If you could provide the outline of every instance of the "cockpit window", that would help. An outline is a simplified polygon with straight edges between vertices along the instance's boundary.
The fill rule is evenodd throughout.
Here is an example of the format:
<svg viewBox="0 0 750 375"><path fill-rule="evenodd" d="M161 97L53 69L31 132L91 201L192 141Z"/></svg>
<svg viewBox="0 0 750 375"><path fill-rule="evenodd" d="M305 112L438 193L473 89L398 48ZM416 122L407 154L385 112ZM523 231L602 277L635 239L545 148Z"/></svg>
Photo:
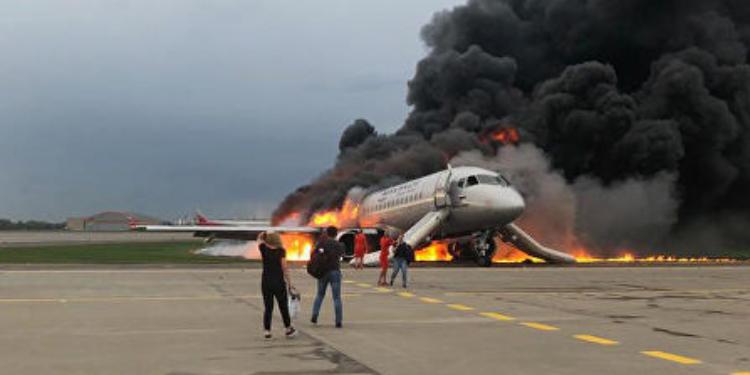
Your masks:
<svg viewBox="0 0 750 375"><path fill-rule="evenodd" d="M495 185L499 185L501 184L497 178L497 177L489 175L479 175L478 178L480 183L483 184Z"/></svg>
<svg viewBox="0 0 750 375"><path fill-rule="evenodd" d="M463 188L465 183L465 179L461 179L457 184L457 185L459 188Z"/></svg>
<svg viewBox="0 0 750 375"><path fill-rule="evenodd" d="M503 176L502 175L498 175L498 179L504 187L505 186L511 186L511 183Z"/></svg>
<svg viewBox="0 0 750 375"><path fill-rule="evenodd" d="M479 182L477 178L477 176L471 176L467 178L466 185L467 187L479 184Z"/></svg>
<svg viewBox="0 0 750 375"><path fill-rule="evenodd" d="M480 184L493 185L508 186L510 185L502 176L498 175L499 176L485 175L481 175L477 176L478 179Z"/></svg>

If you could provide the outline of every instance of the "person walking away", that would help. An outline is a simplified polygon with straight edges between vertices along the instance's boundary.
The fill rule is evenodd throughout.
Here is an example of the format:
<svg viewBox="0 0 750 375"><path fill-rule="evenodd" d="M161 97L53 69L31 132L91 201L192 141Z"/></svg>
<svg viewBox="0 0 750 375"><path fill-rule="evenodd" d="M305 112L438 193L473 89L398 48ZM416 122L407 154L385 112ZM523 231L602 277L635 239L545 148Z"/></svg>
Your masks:
<svg viewBox="0 0 750 375"><path fill-rule="evenodd" d="M412 252L411 248L404 240L402 234L397 241L393 258L394 264L394 268L390 280L390 286L393 286L395 280L400 270L402 277L402 284L403 288L407 288L408 272L408 264L411 260L412 256Z"/></svg>
<svg viewBox="0 0 750 375"><path fill-rule="evenodd" d="M380 250L379 259L381 271L378 281L378 286L388 286L387 277L387 273L390 254L390 250L393 243L393 240L390 235L386 234L381 237L380 242Z"/></svg>
<svg viewBox="0 0 750 375"><path fill-rule="evenodd" d="M326 270L324 275L318 279L317 290L317 294L313 306L311 321L313 324L317 324L320 310L328 285L330 284L335 314L335 324L336 328L342 328L343 308L341 298L341 281L340 260L344 253L344 246L335 239L338 232L336 227L330 226L325 229L325 238L318 242L316 248L310 256L315 257L323 256L325 260Z"/></svg>
<svg viewBox="0 0 750 375"><path fill-rule="evenodd" d="M286 328L286 338L294 338L297 334L296 329L292 326L288 308L287 290L292 287L290 280L288 268L286 260L286 252L282 244L281 239L279 234L274 232L265 232L258 235L259 248L262 258L263 267L261 287L264 305L263 326L264 324L264 336L267 340L272 338L271 330L272 316L274 305L274 297L277 301L284 325Z"/></svg>
<svg viewBox="0 0 750 375"><path fill-rule="evenodd" d="M368 242L366 236L362 230L358 230L355 236L354 241L354 268L362 270L364 266L364 257L368 250Z"/></svg>

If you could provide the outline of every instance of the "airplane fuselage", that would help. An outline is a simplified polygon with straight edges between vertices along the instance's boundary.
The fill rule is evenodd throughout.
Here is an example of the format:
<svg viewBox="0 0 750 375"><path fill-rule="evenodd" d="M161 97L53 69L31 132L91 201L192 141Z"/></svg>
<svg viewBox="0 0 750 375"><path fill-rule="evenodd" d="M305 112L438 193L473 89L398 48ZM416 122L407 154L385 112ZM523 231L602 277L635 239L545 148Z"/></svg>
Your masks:
<svg viewBox="0 0 750 375"><path fill-rule="evenodd" d="M369 194L361 203L358 224L363 227L392 227L404 230L410 228L431 211L445 207L450 208L450 214L436 234L447 237L459 234L500 227L511 222L520 216L524 209L524 201L520 194L501 176L495 172L475 167L458 167L442 171Z"/></svg>

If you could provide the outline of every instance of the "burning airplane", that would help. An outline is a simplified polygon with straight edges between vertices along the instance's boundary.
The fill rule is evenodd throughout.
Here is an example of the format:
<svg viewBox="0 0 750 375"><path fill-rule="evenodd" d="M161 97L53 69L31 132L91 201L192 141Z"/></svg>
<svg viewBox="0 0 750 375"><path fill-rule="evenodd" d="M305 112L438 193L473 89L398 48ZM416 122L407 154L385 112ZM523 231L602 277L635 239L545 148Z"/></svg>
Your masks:
<svg viewBox="0 0 750 375"><path fill-rule="evenodd" d="M302 256L320 226L331 224L344 228L395 224L424 249L417 256L427 260L445 260L475 252L482 264L498 246L485 239L492 233L528 252L556 258L541 242L587 259L629 259L646 257L656 249L684 256L720 255L715 251L724 248L746 248L750 242L750 134L750 17L744 2L736 0L637 1L621 7L593 1L568 2L563 8L555 1L511 0L469 0L465 4L437 13L420 33L429 52L416 65L414 76L408 81L406 99L411 111L393 134L380 134L366 119L357 119L343 131L334 165L287 196L273 213L274 223L295 222L310 240L289 240ZM526 214L514 222L491 217L496 201L475 202L471 190L511 188L500 185L469 184L461 169L444 170L446 163L467 154L473 155L470 165L502 172L525 197ZM195 229L200 235L252 238L242 227L229 228ZM416 181L436 181L431 192L417 190L414 202L394 188L407 189ZM469 245L448 230L452 226L464 228ZM366 192L363 200L347 199L355 187ZM484 158L504 165L498 168L476 163ZM530 168L531 160L544 160L543 168ZM520 231L520 225L536 235L540 242Z"/></svg>
<svg viewBox="0 0 750 375"><path fill-rule="evenodd" d="M543 204L532 195L550 190L545 181L522 181L526 177L502 168L485 168L502 171L526 198L527 210L520 224L544 243L570 252L579 245L601 258L615 258L630 250L638 258L662 251L683 256L720 255L719 249L745 249L750 243L750 194L750 59L750 16L745 2L736 0L636 1L619 6L593 1L566 2L522 0L471 0L438 13L420 31L427 50L407 84L408 115L393 133L381 134L367 119L355 119L341 134L338 157L330 168L286 196L273 215L278 220L296 212L304 223L318 213L340 209L352 187L379 190L440 171L453 158L467 152L499 160L503 150L534 146L575 196L568 200L563 194L550 194ZM579 244L558 243L557 224L570 228ZM533 214L550 219L527 223ZM550 215L563 210L572 212L561 217ZM518 164L529 163L523 158L516 158Z"/></svg>
<svg viewBox="0 0 750 375"><path fill-rule="evenodd" d="M481 168L464 166L441 171L385 189L366 194L359 203L348 200L339 212L326 212L315 214L307 226L234 225L190 226L173 226L157 225L135 226L137 230L161 232L193 232L195 236L214 239L232 239L255 240L260 232L272 230L282 233L286 247L292 252L291 259L308 257L313 238L318 235L323 226L334 225L342 228L338 239L348 246L348 254L353 253L352 238L356 230L363 230L370 235L383 235L386 228L394 228L403 232L404 241L415 249L425 246L436 240L457 244L459 239L472 238L459 246L452 246L452 256L475 259L480 266L487 266L491 264L497 247L495 241L497 237L532 256L553 263L575 263L575 258L568 254L543 246L512 222L524 212L525 204L523 198L501 174ZM372 252L367 255L366 262L377 258L379 252Z"/></svg>

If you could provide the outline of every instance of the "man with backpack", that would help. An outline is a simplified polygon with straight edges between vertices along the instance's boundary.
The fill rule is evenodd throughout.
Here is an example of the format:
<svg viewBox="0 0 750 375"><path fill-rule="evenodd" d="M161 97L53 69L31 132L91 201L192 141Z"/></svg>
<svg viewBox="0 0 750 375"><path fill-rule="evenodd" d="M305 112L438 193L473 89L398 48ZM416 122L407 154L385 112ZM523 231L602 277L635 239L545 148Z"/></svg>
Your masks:
<svg viewBox="0 0 750 375"><path fill-rule="evenodd" d="M335 313L335 324L336 328L342 328L342 322L343 310L341 298L341 282L342 278L340 268L340 260L344 253L344 246L336 240L337 233L337 227L330 226L325 229L325 233L316 245L314 250L311 254L311 258L308 264L308 272L318 279L317 288L317 294L313 306L311 321L313 324L317 324L319 313L328 286L330 283Z"/></svg>
<svg viewBox="0 0 750 375"><path fill-rule="evenodd" d="M410 245L405 242L403 234L397 239L394 255L393 257L394 269L390 279L390 286L393 286L395 280L400 270L402 275L402 284L403 288L407 288L408 272L408 264L414 260L414 252Z"/></svg>

